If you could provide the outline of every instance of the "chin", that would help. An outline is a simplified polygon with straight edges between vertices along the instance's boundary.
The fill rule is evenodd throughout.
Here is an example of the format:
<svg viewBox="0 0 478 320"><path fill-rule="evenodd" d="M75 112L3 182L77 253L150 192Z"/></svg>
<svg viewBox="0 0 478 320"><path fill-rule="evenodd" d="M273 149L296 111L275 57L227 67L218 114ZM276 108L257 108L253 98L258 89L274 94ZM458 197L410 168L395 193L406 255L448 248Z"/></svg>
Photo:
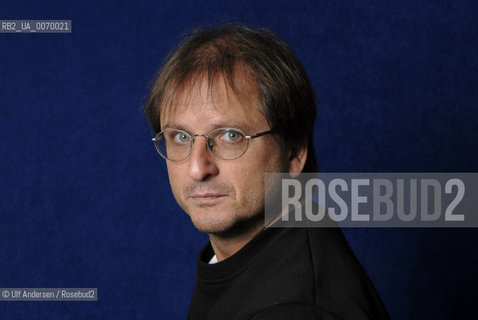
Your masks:
<svg viewBox="0 0 478 320"><path fill-rule="evenodd" d="M198 213L190 215L193 225L201 232L223 237L231 237L246 233L250 230L264 225L264 217L263 213L255 215L240 218L231 216L221 217L221 213L212 214L210 211L206 213Z"/></svg>
<svg viewBox="0 0 478 320"><path fill-rule="evenodd" d="M228 206L221 203L213 205L199 205L185 201L184 201L180 203L180 205L185 213L189 216L195 228L201 232L208 233L218 233L225 232L234 225L234 221L235 219L234 214L231 214L231 206Z"/></svg>
<svg viewBox="0 0 478 320"><path fill-rule="evenodd" d="M216 210L193 210L193 212L188 213L193 224L200 232L208 233L220 233L227 232L234 224L234 219L231 217L223 217L220 212L213 212Z"/></svg>

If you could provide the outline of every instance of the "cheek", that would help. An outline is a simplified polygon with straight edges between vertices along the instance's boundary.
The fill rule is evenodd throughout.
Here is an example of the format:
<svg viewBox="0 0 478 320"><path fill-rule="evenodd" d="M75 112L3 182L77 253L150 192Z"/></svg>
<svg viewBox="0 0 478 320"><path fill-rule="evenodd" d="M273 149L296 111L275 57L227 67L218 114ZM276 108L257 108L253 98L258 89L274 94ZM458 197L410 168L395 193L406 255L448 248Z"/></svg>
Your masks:
<svg viewBox="0 0 478 320"><path fill-rule="evenodd" d="M236 191L236 196L240 198L241 202L252 202L252 200L262 199L264 192L264 180L266 165L265 167L263 161L262 163L263 165L256 165L260 163L265 159L258 159L255 161L249 162L248 164L236 169L233 174L234 180L233 185Z"/></svg>
<svg viewBox="0 0 478 320"><path fill-rule="evenodd" d="M176 198L178 194L179 195L178 191L184 188L183 183L184 185L184 179L180 169L177 165L178 164L168 163L167 168L170 186Z"/></svg>

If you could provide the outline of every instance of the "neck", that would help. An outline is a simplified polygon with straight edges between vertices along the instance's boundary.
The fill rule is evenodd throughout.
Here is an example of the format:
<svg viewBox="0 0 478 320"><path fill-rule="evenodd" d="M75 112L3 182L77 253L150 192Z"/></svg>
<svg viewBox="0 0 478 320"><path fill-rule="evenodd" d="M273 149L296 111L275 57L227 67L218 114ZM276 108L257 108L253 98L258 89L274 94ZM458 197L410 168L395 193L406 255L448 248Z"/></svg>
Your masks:
<svg viewBox="0 0 478 320"><path fill-rule="evenodd" d="M242 229L241 232L232 232L213 234L209 234L210 241L215 254L219 262L228 258L237 252L254 238L258 234L265 228L262 219L260 222L248 227L247 230Z"/></svg>

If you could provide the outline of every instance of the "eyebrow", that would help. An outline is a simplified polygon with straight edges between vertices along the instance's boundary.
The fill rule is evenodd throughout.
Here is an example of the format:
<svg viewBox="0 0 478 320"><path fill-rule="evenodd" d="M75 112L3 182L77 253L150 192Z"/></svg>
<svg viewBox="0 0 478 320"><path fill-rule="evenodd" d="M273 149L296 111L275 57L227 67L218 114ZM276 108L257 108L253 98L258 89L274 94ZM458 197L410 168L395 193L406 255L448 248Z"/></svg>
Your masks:
<svg viewBox="0 0 478 320"><path fill-rule="evenodd" d="M246 124L239 122L232 121L230 122L222 122L214 124L210 127L212 128L207 131L209 132L215 129L222 128L233 128L238 129L242 131L247 134L254 134L250 131L252 131L251 127ZM162 129L160 130L164 130L168 128L171 129L176 129L188 132L189 133L194 133L187 126L177 123L172 122L170 123L166 123Z"/></svg>

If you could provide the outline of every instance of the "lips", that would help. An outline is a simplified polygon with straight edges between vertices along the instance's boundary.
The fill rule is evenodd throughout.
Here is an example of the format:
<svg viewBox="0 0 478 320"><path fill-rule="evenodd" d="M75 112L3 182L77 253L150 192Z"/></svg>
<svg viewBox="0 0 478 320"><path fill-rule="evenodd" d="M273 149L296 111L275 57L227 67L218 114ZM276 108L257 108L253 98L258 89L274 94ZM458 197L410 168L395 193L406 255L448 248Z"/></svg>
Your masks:
<svg viewBox="0 0 478 320"><path fill-rule="evenodd" d="M233 195L233 189L226 184L208 181L209 182L194 183L187 186L184 190L184 195L186 199L194 204L199 205L203 205L208 206L215 205L223 200L228 197Z"/></svg>
<svg viewBox="0 0 478 320"><path fill-rule="evenodd" d="M197 194L193 194L188 197L192 200L192 202L199 206L209 206L218 204L218 203L228 195L216 193L199 193Z"/></svg>
<svg viewBox="0 0 478 320"><path fill-rule="evenodd" d="M209 199L216 199L221 198L226 196L225 194L211 193L206 193L202 194L194 194L189 196L190 198L195 199L201 200L202 199L208 200Z"/></svg>

